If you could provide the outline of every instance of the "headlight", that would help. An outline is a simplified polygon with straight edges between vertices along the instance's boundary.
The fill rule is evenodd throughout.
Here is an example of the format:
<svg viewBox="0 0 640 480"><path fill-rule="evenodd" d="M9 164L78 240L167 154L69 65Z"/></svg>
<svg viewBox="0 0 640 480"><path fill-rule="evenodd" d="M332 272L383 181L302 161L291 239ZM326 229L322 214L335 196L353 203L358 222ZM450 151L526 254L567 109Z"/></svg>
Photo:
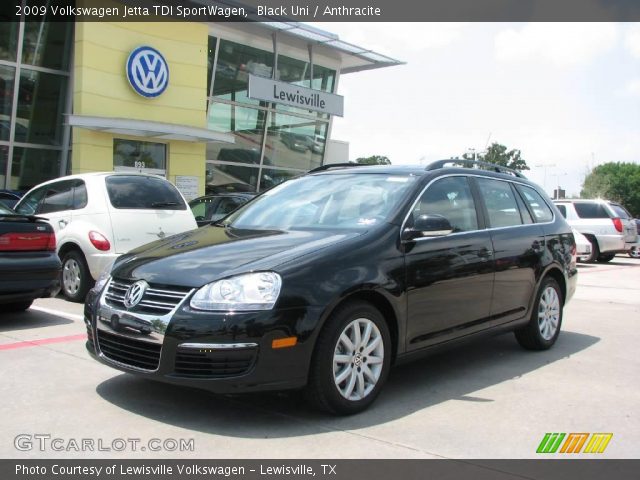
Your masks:
<svg viewBox="0 0 640 480"><path fill-rule="evenodd" d="M97 279L93 288L96 292L100 292L104 287L109 279L111 271L116 260L114 259L108 263L102 271Z"/></svg>
<svg viewBox="0 0 640 480"><path fill-rule="evenodd" d="M280 276L274 272L257 272L237 276L217 281L206 285L199 289L192 298L190 304L193 309L203 310L247 311L254 310L270 310L274 305L279 297L282 282Z"/></svg>

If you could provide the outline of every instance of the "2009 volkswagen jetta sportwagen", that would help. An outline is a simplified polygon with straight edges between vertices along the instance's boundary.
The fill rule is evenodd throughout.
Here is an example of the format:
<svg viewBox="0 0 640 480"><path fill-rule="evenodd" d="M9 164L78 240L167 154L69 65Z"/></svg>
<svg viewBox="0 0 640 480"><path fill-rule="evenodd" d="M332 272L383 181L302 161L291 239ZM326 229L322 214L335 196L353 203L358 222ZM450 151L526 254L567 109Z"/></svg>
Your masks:
<svg viewBox="0 0 640 480"><path fill-rule="evenodd" d="M370 405L382 389L391 365L464 338L511 330L524 348L542 350L552 347L560 333L563 307L576 289L575 242L570 227L541 190L516 172L450 167L445 160L426 167L325 167L282 184L257 197L219 223L145 245L119 258L113 267L98 280L85 305L89 352L98 360L117 369L158 380L202 388L221 393L306 388L309 400L319 408L340 414L356 413Z"/></svg>

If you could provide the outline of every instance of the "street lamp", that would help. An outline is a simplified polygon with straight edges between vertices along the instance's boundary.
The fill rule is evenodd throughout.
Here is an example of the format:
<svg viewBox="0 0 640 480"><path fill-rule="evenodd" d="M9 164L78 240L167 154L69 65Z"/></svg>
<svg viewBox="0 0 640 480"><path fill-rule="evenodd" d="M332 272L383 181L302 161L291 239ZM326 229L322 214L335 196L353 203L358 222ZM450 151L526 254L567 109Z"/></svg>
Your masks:
<svg viewBox="0 0 640 480"><path fill-rule="evenodd" d="M556 167L556 164L537 164L533 166L537 167L544 168L544 180L543 185L545 192L546 190L547 170L549 168Z"/></svg>

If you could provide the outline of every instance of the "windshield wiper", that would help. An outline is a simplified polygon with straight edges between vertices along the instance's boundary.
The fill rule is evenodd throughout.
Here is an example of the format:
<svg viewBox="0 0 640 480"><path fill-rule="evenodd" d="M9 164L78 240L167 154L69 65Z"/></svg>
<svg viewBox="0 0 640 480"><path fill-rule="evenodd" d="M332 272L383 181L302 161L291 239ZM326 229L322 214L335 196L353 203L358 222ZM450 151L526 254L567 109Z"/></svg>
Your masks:
<svg viewBox="0 0 640 480"><path fill-rule="evenodd" d="M153 202L152 204L151 202L151 207L168 207L177 206L180 204L176 202Z"/></svg>

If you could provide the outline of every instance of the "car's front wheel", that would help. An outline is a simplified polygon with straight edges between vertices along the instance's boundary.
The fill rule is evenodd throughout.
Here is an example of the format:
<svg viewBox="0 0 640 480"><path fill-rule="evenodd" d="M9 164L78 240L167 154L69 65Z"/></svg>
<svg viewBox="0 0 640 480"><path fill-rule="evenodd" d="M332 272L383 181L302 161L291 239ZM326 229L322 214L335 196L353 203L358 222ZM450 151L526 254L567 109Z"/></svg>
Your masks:
<svg viewBox="0 0 640 480"><path fill-rule="evenodd" d="M633 258L640 258L640 248L636 246L633 247L632 246L628 252L628 255Z"/></svg>
<svg viewBox="0 0 640 480"><path fill-rule="evenodd" d="M556 280L550 277L546 277L540 285L530 318L528 324L524 327L515 331L516 339L523 348L531 350L545 350L550 348L556 341L559 335L562 321L563 307L563 303L562 292Z"/></svg>
<svg viewBox="0 0 640 480"><path fill-rule="evenodd" d="M391 354L391 345L389 329L380 312L370 304L363 302L350 302L338 308L327 321L318 339L311 367L309 382L307 388L307 398L314 405L323 410L342 415L354 414L364 410L375 400L387 378L390 366Z"/></svg>
<svg viewBox="0 0 640 480"><path fill-rule="evenodd" d="M75 302L83 302L89 289L91 288L93 281L83 254L75 250L72 250L63 255L62 261L61 284L64 296L69 300Z"/></svg>

